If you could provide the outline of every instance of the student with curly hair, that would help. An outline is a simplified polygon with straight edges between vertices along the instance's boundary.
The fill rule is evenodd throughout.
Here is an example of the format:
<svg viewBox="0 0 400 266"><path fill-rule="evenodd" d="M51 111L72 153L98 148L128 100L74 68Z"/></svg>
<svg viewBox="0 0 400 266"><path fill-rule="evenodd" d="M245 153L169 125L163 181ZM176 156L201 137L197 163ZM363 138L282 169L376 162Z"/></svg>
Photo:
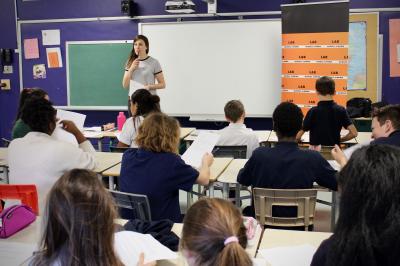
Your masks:
<svg viewBox="0 0 400 266"><path fill-rule="evenodd" d="M185 217L183 225L182 236L180 243L180 247L190 266L211 265L228 266L248 266L253 265L251 260L245 249L247 245L246 229L243 223L243 218L239 210L231 202L221 199L214 198L212 199L208 198L199 200L190 207Z"/></svg>
<svg viewBox="0 0 400 266"><path fill-rule="evenodd" d="M49 97L47 93L43 90L39 88L26 88L21 91L18 108L17 115L12 131L12 139L21 138L31 131L31 129L21 118L23 106L28 99L44 99L49 100Z"/></svg>
<svg viewBox="0 0 400 266"><path fill-rule="evenodd" d="M400 240L398 236L400 231L400 149L394 146L384 145L369 145L355 151L348 162L340 172L338 178L339 187L341 192L340 213L333 235L322 243L313 258L311 265L316 266L379 266L400 265Z"/></svg>
<svg viewBox="0 0 400 266"><path fill-rule="evenodd" d="M73 146L73 144L55 139L51 135L56 127L56 111L48 100L44 99L31 99L26 102L22 110L21 119L33 130L24 137L16 139L11 142L8 149L8 159L10 174L9 179L11 184L35 184L38 190L40 213L43 209L44 205L44 200L48 192L57 179L65 172L74 168L94 169L96 165L94 155L94 148L72 121L65 120L61 121L62 128L74 135L80 147Z"/></svg>
<svg viewBox="0 0 400 266"><path fill-rule="evenodd" d="M179 203L179 190L190 191L194 183L205 185L209 184L210 168L214 157L210 154L204 154L201 166L198 170L187 164L181 159L178 153L178 149L180 138L180 126L177 120L162 113L152 113L146 117L139 128L136 140L139 148L126 151L123 155L120 176L120 189L124 192L142 194L147 195L150 204L152 220L169 219L175 222L181 222L182 220Z"/></svg>
<svg viewBox="0 0 400 266"><path fill-rule="evenodd" d="M300 108L293 103L285 102L278 105L273 112L273 127L276 132L278 138L278 142L274 148L263 147L257 148L237 177L238 183L247 186L278 189L305 189L312 188L315 181L322 186L334 190L338 189L335 176L336 172L322 156L316 151L300 149L296 141L296 134L301 128L303 115ZM295 216L298 211L287 208L283 209L279 207L273 215L282 216ZM251 216L255 216L252 202L252 206L246 207L243 211L245 215Z"/></svg>

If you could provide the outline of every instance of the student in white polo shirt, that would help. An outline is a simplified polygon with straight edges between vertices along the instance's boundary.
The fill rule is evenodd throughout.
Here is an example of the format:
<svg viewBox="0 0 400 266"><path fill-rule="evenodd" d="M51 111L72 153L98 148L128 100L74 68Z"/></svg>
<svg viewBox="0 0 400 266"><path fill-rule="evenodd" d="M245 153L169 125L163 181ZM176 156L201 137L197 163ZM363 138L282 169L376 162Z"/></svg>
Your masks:
<svg viewBox="0 0 400 266"><path fill-rule="evenodd" d="M245 111L244 106L240 100L231 100L225 105L224 110L226 120L229 122L229 125L223 129L219 130L220 138L217 145L226 146L238 146L247 145L247 151L246 158L250 158L251 155L256 148L259 147L259 141L257 136L253 130L247 127L244 123L245 115Z"/></svg>

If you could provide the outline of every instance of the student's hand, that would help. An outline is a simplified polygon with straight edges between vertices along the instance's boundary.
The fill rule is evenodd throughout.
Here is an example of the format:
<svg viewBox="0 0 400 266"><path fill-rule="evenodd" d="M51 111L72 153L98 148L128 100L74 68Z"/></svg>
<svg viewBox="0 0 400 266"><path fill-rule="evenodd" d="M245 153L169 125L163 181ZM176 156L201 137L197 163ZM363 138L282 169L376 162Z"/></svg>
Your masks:
<svg viewBox="0 0 400 266"><path fill-rule="evenodd" d="M137 264L137 266L155 266L156 264L156 262L154 261L150 262L146 264L144 264L144 253L142 253L144 252L140 253L139 260Z"/></svg>
<svg viewBox="0 0 400 266"><path fill-rule="evenodd" d="M202 164L208 166L209 168L212 164L214 160L214 159L213 155L209 153L205 153L203 156L202 160Z"/></svg>
<svg viewBox="0 0 400 266"><path fill-rule="evenodd" d="M136 70L139 66L139 62L140 62L138 58L137 58L131 63L130 70L131 71L132 71Z"/></svg>
<svg viewBox="0 0 400 266"><path fill-rule="evenodd" d="M347 159L344 153L338 145L335 145L335 146L331 151L332 156L338 164L342 167L344 167L346 165L347 161Z"/></svg>
<svg viewBox="0 0 400 266"><path fill-rule="evenodd" d="M67 120L62 120L60 123L62 124L62 128L68 132L74 135L78 143L80 144L85 141L86 141L86 139L83 134L76 126L73 121Z"/></svg>
<svg viewBox="0 0 400 266"><path fill-rule="evenodd" d="M74 135L76 135L77 132L81 132L80 131L76 126L74 122L69 120L64 120L60 121L61 124L63 129L70 133Z"/></svg>

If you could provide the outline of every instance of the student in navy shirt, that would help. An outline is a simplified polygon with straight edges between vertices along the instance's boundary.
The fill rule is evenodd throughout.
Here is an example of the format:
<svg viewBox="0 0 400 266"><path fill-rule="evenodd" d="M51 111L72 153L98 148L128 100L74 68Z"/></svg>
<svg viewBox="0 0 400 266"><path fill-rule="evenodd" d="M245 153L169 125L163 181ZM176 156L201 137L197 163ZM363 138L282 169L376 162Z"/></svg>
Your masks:
<svg viewBox="0 0 400 266"><path fill-rule="evenodd" d="M260 147L255 150L249 160L239 174L237 178L238 183L247 186L266 188L285 189L305 189L312 188L314 182L333 190L337 190L337 185L335 176L336 172L322 156L317 151L299 149L296 139L296 134L301 128L303 116L300 108L293 103L285 102L278 105L274 111L273 116L273 125L278 137L278 142L274 148ZM295 210L284 209L280 208L273 214L279 216L294 216ZM244 214L254 216L254 210L253 205L244 209Z"/></svg>
<svg viewBox="0 0 400 266"><path fill-rule="evenodd" d="M372 135L373 141L369 144L373 145L378 144L376 145L385 144L400 147L400 105L389 105L374 111L371 125ZM335 160L343 167L347 162L347 158L339 146L334 146L336 147L332 150L332 154Z"/></svg>
<svg viewBox="0 0 400 266"><path fill-rule="evenodd" d="M340 208L340 215L333 235L322 243L315 254L312 261L311 266L350 265L354 266L359 265L378 266L400 265L400 255L399 251L400 243L399 233L400 227L400 148L387 145L369 145L355 151L346 165L339 173L338 180L341 193Z"/></svg>
<svg viewBox="0 0 400 266"><path fill-rule="evenodd" d="M179 122L173 118L161 113L153 113L146 117L138 130L136 141L139 147L138 149L130 149L124 153L122 161L120 179L120 187L121 191L130 193L143 194L148 196L153 220L169 219L175 222L181 222L182 220L179 203L179 190L190 191L194 183L205 185L209 184L210 168L213 161L213 156L205 153L199 171L193 168L182 160L178 154L178 149L180 138L180 129Z"/></svg>
<svg viewBox="0 0 400 266"><path fill-rule="evenodd" d="M325 76L320 78L316 81L316 90L319 100L318 105L309 110L303 122L303 128L298 133L296 138L299 143L305 131L310 131L310 145L316 146L320 145L327 146L332 146L341 142L344 142L356 137L358 133L350 118L349 117L347 112L344 107L338 105L333 101L333 97L335 94L335 84L332 78ZM345 136L341 137L340 134L342 127L350 131Z"/></svg>

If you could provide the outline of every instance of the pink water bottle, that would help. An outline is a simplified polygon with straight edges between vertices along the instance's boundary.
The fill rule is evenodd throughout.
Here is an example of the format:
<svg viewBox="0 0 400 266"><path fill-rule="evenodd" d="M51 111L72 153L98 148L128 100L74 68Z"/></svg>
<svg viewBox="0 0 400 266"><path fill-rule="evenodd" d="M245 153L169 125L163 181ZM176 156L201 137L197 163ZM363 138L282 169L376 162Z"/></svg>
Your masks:
<svg viewBox="0 0 400 266"><path fill-rule="evenodd" d="M119 131L121 131L124 124L126 120L126 118L124 114L124 112L119 112L119 115L117 117L117 126Z"/></svg>

